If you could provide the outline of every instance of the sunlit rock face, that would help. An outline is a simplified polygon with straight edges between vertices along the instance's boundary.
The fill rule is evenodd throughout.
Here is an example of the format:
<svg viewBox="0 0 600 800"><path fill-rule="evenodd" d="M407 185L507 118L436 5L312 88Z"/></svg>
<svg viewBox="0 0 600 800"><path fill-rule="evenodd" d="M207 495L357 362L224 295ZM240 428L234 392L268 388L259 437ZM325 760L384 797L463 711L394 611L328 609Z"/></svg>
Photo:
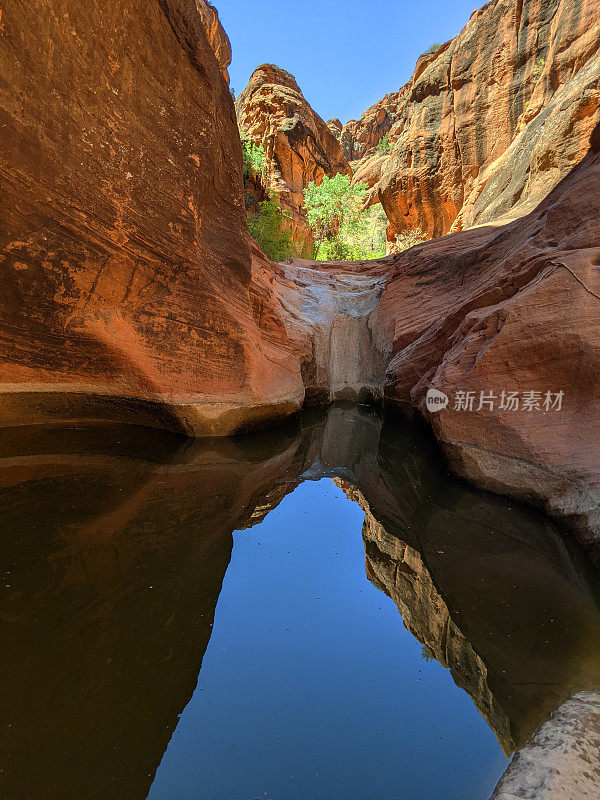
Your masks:
<svg viewBox="0 0 600 800"><path fill-rule="evenodd" d="M286 224L302 254L309 255L314 243L303 209L304 201L303 191L310 182L320 183L323 177L341 174L351 175L352 171L345 158L337 136L312 108L306 100L294 77L284 70L272 64L264 64L255 70L245 88L236 101L237 117L241 129L250 140L264 145L267 163L267 181L270 190L278 200L287 219Z"/></svg>
<svg viewBox="0 0 600 800"><path fill-rule="evenodd" d="M356 171L365 171L365 163L378 158L375 146L387 132L394 147L385 160L372 196L381 201L388 217L390 239L407 229L418 227L433 237L485 223L505 221L528 213L585 156L591 131L600 118L600 3L596 0L493 0L474 12L462 32L435 52L421 55L412 78L403 88L379 101L357 121L351 121L343 128L341 139L347 159L361 159Z"/></svg>
<svg viewBox="0 0 600 800"><path fill-rule="evenodd" d="M206 36L219 64L223 77L228 84L229 80L228 68L231 62L232 56L231 45L228 37L220 23L218 13L215 7L207 0L196 0L195 5L205 31ZM178 13L175 6L173 6L173 14Z"/></svg>
<svg viewBox="0 0 600 800"><path fill-rule="evenodd" d="M304 399L299 359L287 335L271 292L265 259L252 256L246 228L241 167L241 150L233 102L225 77L230 45L214 10L203 1L111 0L99 4L54 0L31 4L10 0L2 5L0 60L3 77L0 165L3 181L0 221L0 426L73 418L126 420L197 434L228 433L251 421L296 410Z"/></svg>
<svg viewBox="0 0 600 800"><path fill-rule="evenodd" d="M564 391L564 408L550 420L523 412L455 414L452 404L429 420L457 472L487 488L512 494L570 519L581 537L591 543L600 535L600 338L597 322L600 291L600 174L598 133L589 152L530 214L503 226L467 230L383 260L345 264L270 263L246 234L240 143L232 99L225 77L230 50L213 8L202 2L112 0L89 11L88 4L46 0L34 9L12 0L3 4L0 61L6 74L0 164L5 181L0 217L0 427L70 420L113 420L159 427L196 436L225 435L279 420L308 404L347 396L424 412L423 398L430 385L443 392ZM598 7L594 1L517 4L496 0L474 14L462 35L419 63L410 102L418 103L451 102L437 71L451 56L453 134L435 175L473 193L478 172L507 153L524 158L514 174L525 175L532 146L513 137L522 116L542 104L522 134L549 118L536 143L570 119L569 135L549 140L559 166L541 170L554 182L579 153L589 150L588 134L596 119L595 87L584 77L595 70ZM266 66L255 77L242 104L295 187L296 202L306 181L348 169L335 134L307 107L292 78ZM480 192L487 208L502 209L510 186L514 205L538 197L540 171L530 171L532 194L490 178ZM527 83L540 47L547 57L535 88ZM462 169L445 169L457 136ZM567 89L577 95L559 114L552 104ZM407 119L409 142L427 142ZM386 127L391 107L388 99L376 125ZM275 103L273 115L264 116L260 99ZM432 114L442 136L447 116ZM485 132L497 128L498 153Z"/></svg>
<svg viewBox="0 0 600 800"><path fill-rule="evenodd" d="M309 412L300 424L236 439L192 440L128 426L46 430L18 428L0 438L0 514L6 528L0 547L5 582L0 620L0 686L2 695L0 796L4 797L118 800L143 800L181 712L191 696L212 629L215 607L232 548L232 531L256 524L302 481L332 477L342 479L349 494L367 509L364 529L367 575L397 603L407 626L470 695L507 752L523 743L529 734L574 693L600 687L600 622L592 584L576 550L571 551L553 524L536 513L467 487L445 471L431 436L361 407L334 406L327 412Z"/></svg>

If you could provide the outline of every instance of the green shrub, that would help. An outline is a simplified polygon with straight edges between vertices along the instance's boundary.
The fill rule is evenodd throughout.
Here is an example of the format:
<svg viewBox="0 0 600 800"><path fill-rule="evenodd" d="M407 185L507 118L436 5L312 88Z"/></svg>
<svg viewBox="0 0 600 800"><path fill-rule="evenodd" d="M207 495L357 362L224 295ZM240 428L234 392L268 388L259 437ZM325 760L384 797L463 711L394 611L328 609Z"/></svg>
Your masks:
<svg viewBox="0 0 600 800"><path fill-rule="evenodd" d="M278 203L274 200L268 200L260 203L260 209L257 213L248 212L247 217L247 223L249 232L259 245L267 257L276 262L284 261L294 255L294 247L289 230L285 229L284 215Z"/></svg>
<svg viewBox="0 0 600 800"><path fill-rule="evenodd" d="M427 645L422 645L421 650L421 659L428 662L435 660L435 655Z"/></svg>
<svg viewBox="0 0 600 800"><path fill-rule="evenodd" d="M348 260L363 260L383 257L386 253L386 233L388 221L385 213L381 205L377 204L361 211L358 223L353 231L349 231L346 235L346 240L350 253L344 257Z"/></svg>
<svg viewBox="0 0 600 800"><path fill-rule="evenodd" d="M390 152L393 148L393 144L390 140L388 131L380 140L376 146L377 152L381 155L385 155Z"/></svg>
<svg viewBox="0 0 600 800"><path fill-rule="evenodd" d="M443 45L440 43L433 43L424 53L423 55L429 55L433 54L439 50Z"/></svg>
<svg viewBox="0 0 600 800"><path fill-rule="evenodd" d="M266 154L263 145L259 143L255 143L242 136L243 160L243 172L244 178L257 177L266 178L266 173L267 163Z"/></svg>
<svg viewBox="0 0 600 800"><path fill-rule="evenodd" d="M533 81L537 82L543 72L546 65L546 59L542 57L538 57L535 61L534 67L532 73Z"/></svg>

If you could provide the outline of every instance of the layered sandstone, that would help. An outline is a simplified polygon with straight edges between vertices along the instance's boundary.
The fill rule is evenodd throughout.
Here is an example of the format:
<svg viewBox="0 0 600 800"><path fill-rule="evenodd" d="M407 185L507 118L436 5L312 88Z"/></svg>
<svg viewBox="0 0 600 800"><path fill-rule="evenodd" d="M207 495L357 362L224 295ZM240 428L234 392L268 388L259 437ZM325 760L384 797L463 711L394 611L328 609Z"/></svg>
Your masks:
<svg viewBox="0 0 600 800"><path fill-rule="evenodd" d="M340 136L344 154L349 161L359 161L373 150L385 134L389 133L395 122L402 107L399 102L402 92L387 94L384 98L373 105L363 114L359 120L351 120L343 126Z"/></svg>
<svg viewBox="0 0 600 800"><path fill-rule="evenodd" d="M270 266L259 253L252 254L246 231L241 169L241 149L233 101L224 75L231 51L214 9L201 0L144 0L135 4L113 0L97 5L67 0L43 0L33 5L9 0L2 7L0 46L2 77L2 145L0 152L3 198L0 210L0 417L2 426L75 418L115 418L157 425L193 434L228 433L253 419L299 408L304 398L299 359L286 333L270 286Z"/></svg>
<svg viewBox="0 0 600 800"><path fill-rule="evenodd" d="M481 227L424 244L391 259L395 267L378 306L378 321L393 339L385 389L386 399L392 404L418 407L429 419L455 470L489 489L510 493L532 502L542 503L547 510L568 516L584 537L597 540L600 530L600 340L600 217L595 203L600 194L600 143L596 132L590 152L529 216L502 227ZM442 391L452 399L446 409L429 415L423 400L429 386ZM501 408L502 391L522 394L519 409ZM469 391L476 400L471 412L457 409L456 395ZM561 410L543 408L547 392L564 393ZM536 392L537 407L523 404L527 392ZM493 410L489 402L481 404L481 393L496 395Z"/></svg>
<svg viewBox="0 0 600 800"><path fill-rule="evenodd" d="M302 371L305 404L327 403L338 399L380 402L383 398L389 346L381 336L377 323L377 307L386 285L388 266L385 262L374 262L367 268L353 269L353 265L305 261L301 259L291 259L276 267L274 288L281 306L286 327L293 339L304 344Z"/></svg>
<svg viewBox="0 0 600 800"><path fill-rule="evenodd" d="M232 56L231 44L228 37L220 23L217 10L206 0L196 0L195 5L201 20L209 43L218 61L223 76L228 84L229 80L228 68L231 62Z"/></svg>
<svg viewBox="0 0 600 800"><path fill-rule="evenodd" d="M303 211L303 191L310 182L320 183L324 176L331 177L339 173L351 175L352 171L343 154L341 146L335 134L310 106L292 75L274 65L265 64L257 68L252 75L247 86L236 101L237 116L240 128L252 142L263 144L267 161L266 181L270 190L278 200L287 219L287 224L301 254L309 254L314 242Z"/></svg>
<svg viewBox="0 0 600 800"><path fill-rule="evenodd" d="M347 123L340 136L347 158L362 159L355 171L362 170L376 153L374 147L386 132L394 146L385 161L371 199L379 198L388 216L390 241L403 230L419 227L432 237L490 222L507 221L530 212L585 154L590 134L600 117L600 3L596 0L537 0L524 4L519 0L492 0L473 14L462 32L435 52L422 55L408 84L370 108L360 120Z"/></svg>
<svg viewBox="0 0 600 800"><path fill-rule="evenodd" d="M382 261L326 264L296 261L275 267L274 286L289 337L302 344L305 401L343 396L377 398L383 394L386 404L403 409L417 408L431 423L455 470L485 488L513 495L567 518L585 543L597 542L600 534L600 384L600 332L597 324L600 311L600 220L595 199L600 196L600 152L597 132L586 157L530 215L501 227L482 227L432 241ZM429 414L424 397L430 386L446 393L452 400L440 413ZM521 397L519 408L502 407L502 393L518 392ZM561 410L545 408L547 393L562 394ZM459 391L472 397L470 410L462 410L457 401ZM534 406L523 401L533 392ZM481 403L483 393L495 401Z"/></svg>
<svg viewBox="0 0 600 800"><path fill-rule="evenodd" d="M329 129L339 141L343 127L342 121L337 118L332 118L325 123Z"/></svg>
<svg viewBox="0 0 600 800"><path fill-rule="evenodd" d="M515 494L571 518L583 536L597 537L600 464L598 384L599 221L600 171L597 132L592 150L532 213L509 224L462 232L376 262L271 264L246 235L239 140L231 95L222 74L227 57L222 34L215 35L213 11L198 4L146 0L143 17L118 0L106 4L89 56L81 64L81 46L91 37L88 12L81 6L45 0L44 33L35 52L24 49L37 29L40 14L24 11L15 0L3 10L2 61L6 75L1 163L6 202L2 203L2 276L0 280L0 419L2 426L74 419L120 419L199 435L226 434L297 411L305 403L339 398L384 399L391 406L424 408L423 396L430 385L446 392L564 391L561 413L501 412L484 407L469 415L449 407L430 419L456 470L488 488ZM292 78L267 67L259 69L240 103L261 131L301 185L330 168L348 169L335 136L308 108ZM546 65L563 63L562 86L577 85L592 63L595 30L583 34L579 15L558 4L547 20L533 3L528 16L557 51ZM419 80L452 51L455 66L460 38L419 62ZM481 25L503 5L496 1L475 14L467 28L479 43ZM265 116L259 109L271 102L278 111ZM588 126L596 113L577 117L582 126ZM513 17L498 23L498 37ZM582 4L593 20L595 7ZM574 129L573 148L583 128Z"/></svg>

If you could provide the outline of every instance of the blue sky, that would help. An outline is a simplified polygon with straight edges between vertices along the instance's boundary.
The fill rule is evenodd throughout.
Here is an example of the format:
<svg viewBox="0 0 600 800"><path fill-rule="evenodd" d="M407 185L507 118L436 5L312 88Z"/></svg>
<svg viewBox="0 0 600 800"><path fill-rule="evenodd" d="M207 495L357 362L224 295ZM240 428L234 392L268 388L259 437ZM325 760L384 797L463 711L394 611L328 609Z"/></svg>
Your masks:
<svg viewBox="0 0 600 800"><path fill-rule="evenodd" d="M233 61L230 71L232 86L238 94L245 86L252 71L263 62L274 63L294 74L307 100L325 120L337 116L344 122L358 117L371 105L389 92L398 90L411 76L418 56L434 42L445 42L461 30L474 10L482 4L484 0L213 0L232 43Z"/></svg>

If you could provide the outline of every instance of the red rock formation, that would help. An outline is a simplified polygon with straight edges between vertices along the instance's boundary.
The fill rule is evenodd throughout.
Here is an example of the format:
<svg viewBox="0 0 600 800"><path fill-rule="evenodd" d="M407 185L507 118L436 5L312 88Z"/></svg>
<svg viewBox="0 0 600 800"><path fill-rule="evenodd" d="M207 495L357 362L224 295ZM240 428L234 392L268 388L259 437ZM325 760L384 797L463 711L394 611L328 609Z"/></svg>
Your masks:
<svg viewBox="0 0 600 800"><path fill-rule="evenodd" d="M214 12L191 0L143 0L142 12L121 0L107 0L93 18L86 3L45 0L33 9L11 0L3 5L0 50L4 84L0 168L4 185L0 232L0 426L62 420L115 418L203 435L228 433L297 410L305 402L343 396L385 398L389 404L420 406L429 384L443 391L565 391L561 413L482 411L468 414L448 408L430 419L456 470L488 488L512 493L574 518L587 536L600 534L599 317L600 168L597 131L592 150L531 214L505 226L462 232L378 262L272 265L246 235L239 140L231 95L222 74L226 58L216 58L204 31ZM331 169L349 169L331 132L307 106L292 79L264 68L256 73L243 101L248 125L264 132L273 163L296 190L280 189L292 204L304 184ZM571 113L574 136L554 151L555 177L580 147L579 136L597 115L590 75L597 30L583 32L579 16L552 0L542 20L538 3L529 4L530 26L521 18L522 44L530 53L533 23L551 55L545 66L561 83L527 129L556 112L558 129ZM428 104L439 59L452 57L454 103L467 103L473 92L466 34L420 62L411 94ZM484 22L500 43L515 21L510 15L491 28L488 17L505 6L496 0L474 15L466 29L486 87L486 49L476 48ZM466 124L456 134L462 155L456 180L468 182L461 170L483 147L483 163L497 153ZM532 150L518 137L502 156L505 166L521 152L527 165ZM532 106L534 95L517 82L516 121ZM512 81L516 55L509 47L497 57ZM477 120L487 120L495 95L483 92ZM483 190L496 186L497 210L504 203L499 169ZM583 90L563 116L556 109L578 87ZM219 54L225 52L223 35L208 27ZM596 6L585 0L578 7L594 19ZM501 95L495 113L499 120L508 111ZM440 181L450 174L445 155L440 162ZM277 113L265 115L259 110L273 103Z"/></svg>
<svg viewBox="0 0 600 800"><path fill-rule="evenodd" d="M347 157L369 159L377 142L387 130L395 147L383 167L377 190L390 222L389 239L408 228L419 227L433 236L489 222L507 221L530 212L585 154L591 131L600 118L600 1L591 0L535 0L524 5L520 0L493 0L472 15L464 30L452 41L419 59L412 79L399 93L389 95L343 129L342 140Z"/></svg>
<svg viewBox="0 0 600 800"><path fill-rule="evenodd" d="M3 185L0 213L0 424L7 425L76 418L116 418L173 428L196 434L227 433L264 414L298 408L304 398L299 364L275 305L263 257L250 255L242 193L241 150L232 98L223 76L230 48L213 9L200 0L109 0L99 5L70 0L42 0L34 5L8 0L2 6L0 50L3 80L0 167Z"/></svg>
<svg viewBox="0 0 600 800"><path fill-rule="evenodd" d="M240 127L251 140L263 145L266 153L268 170L268 184L288 218L293 238L302 253L307 254L312 249L313 239L303 212L303 191L311 181L319 183L325 175L352 174L336 136L309 105L292 75L272 64L259 66L253 73L247 86L235 102Z"/></svg>
<svg viewBox="0 0 600 800"><path fill-rule="evenodd" d="M389 132L397 118L400 106L400 100L402 93L388 93L384 98L372 106L361 116L360 120L350 120L343 128L341 134L341 141L345 156L349 161L360 160L368 153L373 150L385 134Z"/></svg>
<svg viewBox="0 0 600 800"><path fill-rule="evenodd" d="M338 118L334 118L327 121L326 124L329 129L333 134L338 141L340 138L343 126L341 122Z"/></svg>
<svg viewBox="0 0 600 800"><path fill-rule="evenodd" d="M229 83L229 79L228 68L231 62L232 56L231 45L228 37L220 23L217 10L206 0L196 0L195 4L204 28L209 43L218 61L224 79Z"/></svg>
<svg viewBox="0 0 600 800"><path fill-rule="evenodd" d="M525 500L543 503L548 510L570 516L584 534L600 535L600 274L600 212L600 152L592 150L531 215L500 228L484 227L432 241L392 259L395 269L378 306L378 320L392 340L392 354L387 373L386 398L394 404L414 404L423 410L425 390L431 385L455 399L457 391L473 392L477 400L472 413L455 409L453 401L446 409L428 416L456 471L489 489L511 493ZM500 410L501 391L565 393L561 411L528 410ZM486 404L478 411L480 392L497 394L494 411Z"/></svg>

